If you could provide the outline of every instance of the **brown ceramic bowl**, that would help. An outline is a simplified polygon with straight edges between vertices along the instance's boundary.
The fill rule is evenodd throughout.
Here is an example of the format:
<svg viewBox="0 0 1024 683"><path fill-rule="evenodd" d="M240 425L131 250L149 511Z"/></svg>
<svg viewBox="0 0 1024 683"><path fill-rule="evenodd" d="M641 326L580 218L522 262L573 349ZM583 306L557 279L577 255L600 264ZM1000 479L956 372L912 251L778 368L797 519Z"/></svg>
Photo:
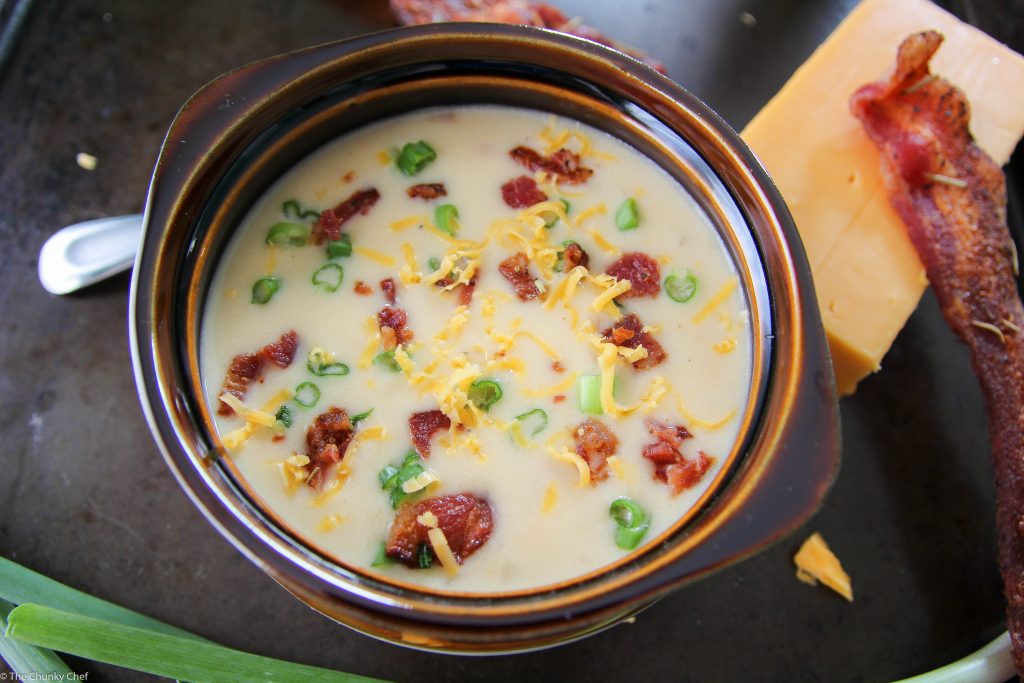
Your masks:
<svg viewBox="0 0 1024 683"><path fill-rule="evenodd" d="M560 34L521 27L449 24L389 31L267 59L226 74L202 89L183 107L169 131L154 172L132 287L130 331L138 389L152 432L181 485L214 526L245 555L304 602L332 618L365 633L405 645L448 652L489 653L539 648L579 638L625 619L667 592L761 550L791 531L815 511L830 486L838 467L838 417L832 373L806 258L790 216L765 171L731 128L687 91L637 61L600 45ZM748 302L755 337L753 384L738 440L723 469L699 504L665 533L606 568L557 585L532 590L491 594L445 593L401 583L330 556L288 528L253 493L224 454L202 394L198 368L198 336L207 287L226 242L254 201L286 170L321 145L363 124L423 106L490 103L532 108L578 119L623 139L654 160L689 190L710 216L735 261Z"/></svg>

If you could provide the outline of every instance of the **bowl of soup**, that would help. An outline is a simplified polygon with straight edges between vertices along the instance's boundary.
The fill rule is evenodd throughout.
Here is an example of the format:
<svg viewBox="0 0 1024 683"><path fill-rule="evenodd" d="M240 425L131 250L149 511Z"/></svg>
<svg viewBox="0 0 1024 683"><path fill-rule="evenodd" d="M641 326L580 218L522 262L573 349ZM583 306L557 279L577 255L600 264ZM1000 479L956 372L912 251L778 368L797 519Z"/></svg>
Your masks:
<svg viewBox="0 0 1024 683"><path fill-rule="evenodd" d="M779 540L816 510L836 473L839 427L831 369L805 255L783 202L755 158L722 120L680 86L625 55L583 40L530 28L455 24L394 30L272 58L226 74L199 91L181 110L169 131L154 173L132 288L131 340L139 392L154 436L185 492L223 535L285 588L322 613L367 634L409 646L449 652L510 652L564 643L623 621L664 594Z"/></svg>

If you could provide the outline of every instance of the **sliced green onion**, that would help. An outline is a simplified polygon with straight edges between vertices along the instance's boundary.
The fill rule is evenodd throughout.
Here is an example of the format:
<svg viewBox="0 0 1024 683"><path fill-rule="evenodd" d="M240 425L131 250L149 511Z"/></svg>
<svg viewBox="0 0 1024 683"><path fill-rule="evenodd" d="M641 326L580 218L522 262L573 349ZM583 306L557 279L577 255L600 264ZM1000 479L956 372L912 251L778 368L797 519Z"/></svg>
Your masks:
<svg viewBox="0 0 1024 683"><path fill-rule="evenodd" d="M310 209L306 209L308 210L303 210L300 216L301 220L315 220L319 218L322 212Z"/></svg>
<svg viewBox="0 0 1024 683"><path fill-rule="evenodd" d="M335 292L342 284L344 273L342 266L336 263L329 263L322 266L315 271L312 277L312 283L327 292Z"/></svg>
<svg viewBox="0 0 1024 683"><path fill-rule="evenodd" d="M545 219L544 227L550 229L560 220L560 216L552 211L548 218ZM560 198L558 201L563 205L565 214L568 214L570 207L569 201Z"/></svg>
<svg viewBox="0 0 1024 683"><path fill-rule="evenodd" d="M617 226L620 231L625 231L634 229L638 227L640 223L640 218L636 200L632 197L625 200L621 206L617 209L615 216L615 221Z"/></svg>
<svg viewBox="0 0 1024 683"><path fill-rule="evenodd" d="M341 233L338 240L329 241L326 246L327 259L331 259L351 256L352 252L352 244L350 235L347 233Z"/></svg>
<svg viewBox="0 0 1024 683"><path fill-rule="evenodd" d="M421 459L417 451L411 449L403 456L403 460L400 467L404 468L410 466L410 465L419 463Z"/></svg>
<svg viewBox="0 0 1024 683"><path fill-rule="evenodd" d="M615 539L617 546L625 550L632 550L637 546L649 528L650 518L646 511L631 499L622 496L611 503L608 513L617 524Z"/></svg>
<svg viewBox="0 0 1024 683"><path fill-rule="evenodd" d="M666 292L671 299L677 302L685 303L692 299L695 295L697 290L697 279L687 271L683 276L672 274L665 278L664 285Z"/></svg>
<svg viewBox="0 0 1024 683"><path fill-rule="evenodd" d="M396 159L396 166L404 175L411 176L417 174L430 163L435 160L437 155L434 149L424 141L421 140L414 143L407 143L403 146Z"/></svg>
<svg viewBox="0 0 1024 683"><path fill-rule="evenodd" d="M458 220L459 214L457 207L452 204L441 204L435 210L435 222L438 228L444 232L454 237L458 233L459 224Z"/></svg>
<svg viewBox="0 0 1024 683"><path fill-rule="evenodd" d="M275 415L275 419L283 424L286 428L290 428L293 423L291 412L286 405L281 405Z"/></svg>
<svg viewBox="0 0 1024 683"><path fill-rule="evenodd" d="M253 284L251 303L256 304L267 304L281 287L281 279L274 277L266 277L258 280Z"/></svg>
<svg viewBox="0 0 1024 683"><path fill-rule="evenodd" d="M564 256L565 248L572 244L578 244L575 240L569 239L561 242L562 249L556 251L557 259L554 268L555 272L562 272L564 269Z"/></svg>
<svg viewBox="0 0 1024 683"><path fill-rule="evenodd" d="M395 350L388 351L383 352L374 357L374 364L393 373L399 373L403 371L401 367L395 358Z"/></svg>
<svg viewBox="0 0 1024 683"><path fill-rule="evenodd" d="M428 260L428 266L432 269L430 270L436 271L440 269L441 263L440 259L436 257L430 257Z"/></svg>
<svg viewBox="0 0 1024 683"><path fill-rule="evenodd" d="M333 355L328 353L321 349L316 347L311 350L307 356L307 368L313 374L320 377L327 376L340 376L349 374L350 369L346 364L333 361Z"/></svg>
<svg viewBox="0 0 1024 683"><path fill-rule="evenodd" d="M468 400L482 410L487 411L502 398L503 394L502 390L498 381L490 378L475 380L470 386L468 393Z"/></svg>
<svg viewBox="0 0 1024 683"><path fill-rule="evenodd" d="M429 545L425 543L421 543L418 547L417 558L419 568L424 569L429 569L432 565L432 557Z"/></svg>
<svg viewBox="0 0 1024 683"><path fill-rule="evenodd" d="M386 543L382 542L379 547L377 552L370 566L376 567L383 566L388 566L396 564L396 560L387 555Z"/></svg>
<svg viewBox="0 0 1024 683"><path fill-rule="evenodd" d="M389 492L392 507L397 508L400 502L408 496L412 495L403 490L403 484L407 481L416 477L426 472L423 462L416 450L411 450L404 456L400 466L388 465L377 474L382 489Z"/></svg>
<svg viewBox="0 0 1024 683"><path fill-rule="evenodd" d="M293 399L299 405L307 408L315 406L321 396L320 388L315 384L307 381L300 384L296 387Z"/></svg>
<svg viewBox="0 0 1024 683"><path fill-rule="evenodd" d="M533 427L530 431L530 436L535 436L546 428L548 424L548 414L542 409L536 408L516 416L515 419L519 422L526 428Z"/></svg>
<svg viewBox="0 0 1024 683"><path fill-rule="evenodd" d="M603 414L604 412L600 394L602 377L599 375L582 375L577 377L576 381L579 407L583 413L594 414Z"/></svg>
<svg viewBox="0 0 1024 683"><path fill-rule="evenodd" d="M67 666L52 650L41 648L6 637L7 617L15 606L7 601L0 600L0 655L14 673L21 677L15 680L73 680L71 671Z"/></svg>
<svg viewBox="0 0 1024 683"><path fill-rule="evenodd" d="M370 409L364 412L351 416L350 420L352 425L356 425L360 422L368 418L373 414L374 408L370 408Z"/></svg>
<svg viewBox="0 0 1024 683"><path fill-rule="evenodd" d="M380 482L381 488L387 490L393 487L400 470L396 467L392 465L387 465L377 474Z"/></svg>
<svg viewBox="0 0 1024 683"><path fill-rule="evenodd" d="M281 211L283 215L287 218L301 219L302 215L302 209L300 204L295 199L284 201Z"/></svg>
<svg viewBox="0 0 1024 683"><path fill-rule="evenodd" d="M307 226L296 223L288 222L278 222L271 227L268 231L265 241L267 245L279 245L304 246L309 240L311 232Z"/></svg>
<svg viewBox="0 0 1024 683"><path fill-rule="evenodd" d="M349 682L374 680L359 676L276 660L231 649L211 643L173 635L164 634L58 610L38 604L22 604L10 613L7 636L23 642L64 652L72 655L169 678L200 683L217 683L231 681L302 681Z"/></svg>

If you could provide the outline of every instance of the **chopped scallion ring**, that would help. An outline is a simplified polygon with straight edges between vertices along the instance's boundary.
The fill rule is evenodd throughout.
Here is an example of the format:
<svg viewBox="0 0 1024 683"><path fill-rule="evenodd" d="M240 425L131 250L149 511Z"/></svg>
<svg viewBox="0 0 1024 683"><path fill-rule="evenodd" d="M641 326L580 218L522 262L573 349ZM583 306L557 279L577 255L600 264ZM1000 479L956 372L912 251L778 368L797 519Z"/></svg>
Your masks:
<svg viewBox="0 0 1024 683"><path fill-rule="evenodd" d="M636 200L631 197L624 201L617 210L615 216L615 221L617 226L620 231L626 231L634 229L638 227L640 223L640 216Z"/></svg>
<svg viewBox="0 0 1024 683"><path fill-rule="evenodd" d="M281 213L287 218L301 219L302 215L302 209L297 200L292 199L285 201L282 205Z"/></svg>
<svg viewBox="0 0 1024 683"><path fill-rule="evenodd" d="M545 220L544 227L550 229L560 220L560 216L556 213L552 212ZM570 209L570 203L564 199L557 200L563 205L565 214L568 214Z"/></svg>
<svg viewBox="0 0 1024 683"><path fill-rule="evenodd" d="M485 378L473 382L470 386L468 393L468 399L475 405L486 412L503 397L503 392L497 380Z"/></svg>
<svg viewBox="0 0 1024 683"><path fill-rule="evenodd" d="M274 277L266 277L260 279L255 282L252 288L252 292L251 303L260 305L268 303L271 299L281 287L281 279Z"/></svg>
<svg viewBox="0 0 1024 683"><path fill-rule="evenodd" d="M395 358L395 354L394 350L379 353L373 360L375 365L394 373L398 373L402 372L402 369Z"/></svg>
<svg viewBox="0 0 1024 683"><path fill-rule="evenodd" d="M515 419L526 427L532 426L530 432L530 436L535 436L546 428L548 424L548 414L542 409L536 408L516 416Z"/></svg>
<svg viewBox="0 0 1024 683"><path fill-rule="evenodd" d="M361 413L351 416L350 420L352 425L356 425L360 422L368 418L373 414L374 408L370 408L370 409Z"/></svg>
<svg viewBox="0 0 1024 683"><path fill-rule="evenodd" d="M428 265L432 271L436 271L440 269L441 263L440 259L436 257L430 257L428 260Z"/></svg>
<svg viewBox="0 0 1024 683"><path fill-rule="evenodd" d="M328 259L351 256L352 252L352 246L351 237L346 233L341 233L339 240L329 241L326 246L326 250Z"/></svg>
<svg viewBox="0 0 1024 683"><path fill-rule="evenodd" d="M315 210L306 209L308 210L303 210L300 216L301 220L315 220L319 218L322 213Z"/></svg>
<svg viewBox="0 0 1024 683"><path fill-rule="evenodd" d="M429 569L432 565L432 556L429 544L425 543L421 543L418 548L417 557L418 563L418 567L422 569Z"/></svg>
<svg viewBox="0 0 1024 683"><path fill-rule="evenodd" d="M442 204L437 207L435 211L435 221L439 229L452 236L456 236L460 225L458 221L459 213L457 207L452 204Z"/></svg>
<svg viewBox="0 0 1024 683"><path fill-rule="evenodd" d="M320 388L315 384L311 382L303 382L296 387L293 399L299 405L307 408L315 406L321 396Z"/></svg>
<svg viewBox="0 0 1024 683"><path fill-rule="evenodd" d="M576 381L579 407L583 413L596 414L603 414L604 410L600 395L602 375L582 375L577 377Z"/></svg>
<svg viewBox="0 0 1024 683"><path fill-rule="evenodd" d="M378 473L381 488L389 493L393 508L397 508L400 502L410 495L414 495L417 491L408 492L402 487L406 482L419 476L427 471L422 464L422 460L416 450L411 450L404 457L400 466L388 465Z"/></svg>
<svg viewBox="0 0 1024 683"><path fill-rule="evenodd" d="M405 176L412 176L420 172L430 163L436 159L437 155L434 149L424 141L421 140L414 143L407 143L403 146L396 159L396 166Z"/></svg>
<svg viewBox="0 0 1024 683"><path fill-rule="evenodd" d="M291 222L278 222L269 229L265 241L267 245L279 245L304 246L309 240L311 232L307 226Z"/></svg>
<svg viewBox="0 0 1024 683"><path fill-rule="evenodd" d="M382 542L379 547L377 553L370 565L374 567L384 566L388 566L396 564L396 560L387 555L386 543Z"/></svg>
<svg viewBox="0 0 1024 683"><path fill-rule="evenodd" d="M293 423L291 412L286 405L281 405L275 415L275 419L283 424L285 428L290 428Z"/></svg>
<svg viewBox="0 0 1024 683"><path fill-rule="evenodd" d="M609 509L609 514L617 524L615 539L617 546L625 550L632 550L637 546L649 528L650 518L646 511L630 498L621 497L613 501Z"/></svg>
<svg viewBox="0 0 1024 683"><path fill-rule="evenodd" d="M697 289L697 279L687 271L683 276L672 274L665 278L664 287L667 294L673 301L684 303L689 301L695 296Z"/></svg>
<svg viewBox="0 0 1024 683"><path fill-rule="evenodd" d="M312 283L327 292L336 292L343 282L344 273L342 266L336 263L329 263L322 266L315 271L312 277Z"/></svg>
<svg viewBox="0 0 1024 683"><path fill-rule="evenodd" d="M307 359L307 368L312 374L319 377L332 376L341 376L349 374L350 369L346 364L338 362L326 363L315 363Z"/></svg>

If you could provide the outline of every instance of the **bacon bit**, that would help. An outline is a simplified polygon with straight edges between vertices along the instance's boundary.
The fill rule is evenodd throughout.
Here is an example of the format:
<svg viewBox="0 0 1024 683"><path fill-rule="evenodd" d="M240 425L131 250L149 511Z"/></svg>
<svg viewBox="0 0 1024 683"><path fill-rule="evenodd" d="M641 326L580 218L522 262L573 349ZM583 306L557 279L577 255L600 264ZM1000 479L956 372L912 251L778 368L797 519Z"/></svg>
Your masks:
<svg viewBox="0 0 1024 683"><path fill-rule="evenodd" d="M585 250L576 242L572 242L566 246L563 252L563 271L567 273L577 266L589 267L589 256Z"/></svg>
<svg viewBox="0 0 1024 683"><path fill-rule="evenodd" d="M247 353L236 355L231 362L224 381L222 393L228 393L243 401L249 386L253 381L261 378L264 369L268 363L275 365L280 368L287 368L292 362L298 343L298 337L294 331L283 333L280 339L264 346L257 353ZM221 401L217 413L224 416L234 414L234 409Z"/></svg>
<svg viewBox="0 0 1024 683"><path fill-rule="evenodd" d="M428 184L416 184L406 189L407 195L411 198L419 198L429 201L441 197L447 196L447 192L443 183L430 183Z"/></svg>
<svg viewBox="0 0 1024 683"><path fill-rule="evenodd" d="M377 315L378 322L380 329L382 345L386 351L392 350L399 344L405 344L413 339L413 331L406 329L407 319L407 314L404 309L387 305Z"/></svg>
<svg viewBox="0 0 1024 683"><path fill-rule="evenodd" d="M535 180L528 176L523 175L506 182L501 188L503 199L508 206L516 209L525 208L547 200L547 196L538 186Z"/></svg>
<svg viewBox="0 0 1024 683"><path fill-rule="evenodd" d="M429 528L416 520L429 512L437 519L437 527L442 531L457 562L461 564L487 542L493 529L493 513L488 501L469 493L459 493L432 498L413 503L405 503L401 505L391 525L386 545L386 555L410 567L418 567L418 553L421 545L426 545L436 561L436 555L428 539Z"/></svg>
<svg viewBox="0 0 1024 683"><path fill-rule="evenodd" d="M432 436L439 431L451 428L451 420L440 410L431 410L412 414L409 419L409 427L414 448L422 458L427 459L430 455Z"/></svg>
<svg viewBox="0 0 1024 683"><path fill-rule="evenodd" d="M364 296L372 294L374 290L371 286L364 282L360 280L355 283L353 290L356 294Z"/></svg>
<svg viewBox="0 0 1024 683"><path fill-rule="evenodd" d="M643 447L642 455L654 464L654 478L667 484L674 496L681 492L696 485L714 462L713 458L698 450L697 459L688 459L681 452L680 448L684 440L692 438L690 433L682 424L674 427L649 419L646 423L648 430L657 440Z"/></svg>
<svg viewBox="0 0 1024 683"><path fill-rule="evenodd" d="M576 453L587 462L590 472L590 480L592 484L605 480L608 476L609 469L607 463L607 459L615 454L619 442L614 433L605 425L601 422L592 418L588 418L578 425L575 430L574 435Z"/></svg>
<svg viewBox="0 0 1024 683"><path fill-rule="evenodd" d="M582 184L593 174L593 170L580 165L580 159L579 155L564 148L560 148L549 157L545 157L536 151L526 146L518 146L509 152L513 160L533 172L542 171L557 177L559 181L568 184Z"/></svg>
<svg viewBox="0 0 1024 683"><path fill-rule="evenodd" d="M326 412L318 416L308 427L306 437L308 449L307 457L311 461L304 466L309 473L306 482L311 488L318 489L322 486L328 470L334 464L342 460L353 436L354 428L345 410L333 406Z"/></svg>
<svg viewBox="0 0 1024 683"><path fill-rule="evenodd" d="M630 252L623 255L606 269L606 273L620 280L629 280L632 285L631 289L621 295L617 298L646 297L657 297L660 291L660 271L658 262L646 254L639 252Z"/></svg>
<svg viewBox="0 0 1024 683"><path fill-rule="evenodd" d="M535 279L529 270L529 260L525 253L519 252L513 256L506 259L499 264L499 271L512 285L518 298L524 302L539 298L540 292L536 285Z"/></svg>
<svg viewBox="0 0 1024 683"><path fill-rule="evenodd" d="M1012 239L1006 223L1006 180L1001 170L974 141L969 130L969 105L963 93L942 78L933 79L909 95L902 93L929 75L929 62L944 38L935 31L910 35L900 46L895 70L889 79L861 87L851 98L851 107L880 151L889 200L901 217L927 273L947 324L968 347L986 402L997 498L996 518L1000 568L1007 602L1007 618L1016 669L1024 673L1024 490L1024 339L1020 335L998 336L987 328L979 329L975 321L1024 320L1024 312L1014 274ZM966 189L928 181L922 174L936 172L968 182Z"/></svg>
<svg viewBox="0 0 1024 683"><path fill-rule="evenodd" d="M345 184L351 183L355 179L356 175L355 171L350 170L343 175L341 179Z"/></svg>
<svg viewBox="0 0 1024 683"><path fill-rule="evenodd" d="M667 358L667 353L659 342L647 331L635 313L630 313L602 333L604 341L610 341L619 346L625 346L632 349L643 347L648 351L647 356L631 363L633 367L639 370L656 366Z"/></svg>
<svg viewBox="0 0 1024 683"><path fill-rule="evenodd" d="M470 21L512 24L522 24L555 30L585 38L608 46L630 55L662 73L667 73L662 63L652 59L641 51L606 36L595 29L582 23L578 18L569 18L555 6L531 0L425 0L389 0L392 15L403 25L432 23L446 21Z"/></svg>
<svg viewBox="0 0 1024 683"><path fill-rule="evenodd" d="M471 303L475 289L476 283L476 279L474 278L467 284L463 284L456 288L458 291L458 305L469 306Z"/></svg>
<svg viewBox="0 0 1024 683"><path fill-rule="evenodd" d="M560 373L564 372L566 368L561 361L556 360L551 363L552 368L555 372Z"/></svg>
<svg viewBox="0 0 1024 683"><path fill-rule="evenodd" d="M283 441L286 437L282 434L275 434L272 438L272 442L277 443Z"/></svg>
<svg viewBox="0 0 1024 683"><path fill-rule="evenodd" d="M560 403L566 400L567 397L564 395L555 395L552 400L555 404Z"/></svg>
<svg viewBox="0 0 1024 683"><path fill-rule="evenodd" d="M393 278L387 278L380 281L380 287L385 296L387 301L391 304L396 304L396 286Z"/></svg>
<svg viewBox="0 0 1024 683"><path fill-rule="evenodd" d="M359 190L333 208L324 210L313 226L312 239L316 245L321 245L326 241L335 241L341 238L341 226L357 214L366 215L380 198L380 194L376 188Z"/></svg>

